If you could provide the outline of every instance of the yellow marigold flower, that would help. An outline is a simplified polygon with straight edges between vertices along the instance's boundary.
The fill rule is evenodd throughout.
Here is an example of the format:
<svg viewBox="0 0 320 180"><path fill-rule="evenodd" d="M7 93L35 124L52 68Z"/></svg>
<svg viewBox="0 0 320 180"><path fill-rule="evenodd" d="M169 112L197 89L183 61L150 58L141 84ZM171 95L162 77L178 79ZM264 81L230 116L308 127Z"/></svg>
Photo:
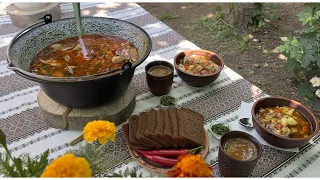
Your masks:
<svg viewBox="0 0 320 180"><path fill-rule="evenodd" d="M176 165L172 169L167 172L167 177L212 177L212 168L208 166L205 162L200 156L191 154L187 154L189 155L181 156L180 155L179 160Z"/></svg>
<svg viewBox="0 0 320 180"><path fill-rule="evenodd" d="M85 140L90 143L96 140L98 140L99 144L103 144L107 142L109 140L114 141L116 134L116 127L114 123L112 122L107 121L103 120L97 120L90 122L85 126L83 131L84 137Z"/></svg>
<svg viewBox="0 0 320 180"><path fill-rule="evenodd" d="M62 156L53 161L50 165L47 166L41 177L92 177L92 173L91 172L89 163L87 162L85 158L76 157L72 154L66 154Z"/></svg>

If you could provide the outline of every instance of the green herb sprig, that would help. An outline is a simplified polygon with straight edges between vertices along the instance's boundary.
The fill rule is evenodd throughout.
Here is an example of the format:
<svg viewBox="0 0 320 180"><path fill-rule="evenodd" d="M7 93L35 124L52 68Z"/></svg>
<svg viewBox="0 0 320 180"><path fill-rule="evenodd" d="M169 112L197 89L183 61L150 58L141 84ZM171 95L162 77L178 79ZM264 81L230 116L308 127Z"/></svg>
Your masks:
<svg viewBox="0 0 320 180"><path fill-rule="evenodd" d="M174 106L176 101L174 97L168 96L163 96L160 100L160 104L164 105L165 106Z"/></svg>
<svg viewBox="0 0 320 180"><path fill-rule="evenodd" d="M218 135L222 135L230 131L231 130L228 126L223 124L224 123L219 123L214 125L211 127L211 130Z"/></svg>

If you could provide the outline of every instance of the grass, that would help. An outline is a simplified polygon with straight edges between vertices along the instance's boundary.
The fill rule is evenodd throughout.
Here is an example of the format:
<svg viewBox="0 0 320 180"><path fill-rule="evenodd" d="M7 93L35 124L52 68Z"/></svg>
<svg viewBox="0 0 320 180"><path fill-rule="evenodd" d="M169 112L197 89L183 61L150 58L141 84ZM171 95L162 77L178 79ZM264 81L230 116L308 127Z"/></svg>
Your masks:
<svg viewBox="0 0 320 180"><path fill-rule="evenodd" d="M198 34L207 38L207 41L210 41L214 43L231 41L234 43L231 43L237 45L240 52L242 52L246 50L249 43L249 37L246 35L242 35L238 30L238 29L231 25L227 23L219 17L218 18L217 20L217 16L212 18L209 18L205 16L204 16L195 20L193 23L192 29L195 31L199 32Z"/></svg>
<svg viewBox="0 0 320 180"><path fill-rule="evenodd" d="M170 13L165 13L167 14L163 14L160 18L161 21L166 20L174 19L179 18L181 17L178 15L174 15Z"/></svg>

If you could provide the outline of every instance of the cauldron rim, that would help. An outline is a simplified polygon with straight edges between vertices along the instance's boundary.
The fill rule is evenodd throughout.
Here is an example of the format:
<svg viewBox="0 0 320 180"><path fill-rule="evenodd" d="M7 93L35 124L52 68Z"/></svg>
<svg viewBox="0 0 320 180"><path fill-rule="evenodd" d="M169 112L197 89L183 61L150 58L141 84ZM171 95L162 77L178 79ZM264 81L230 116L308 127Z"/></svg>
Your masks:
<svg viewBox="0 0 320 180"><path fill-rule="evenodd" d="M106 77L110 77L116 75L122 75L127 70L122 67L122 68L98 74L84 76L70 77L57 77L45 76L32 73L17 67L13 66L12 63L10 56L10 52L11 48L16 41L27 32L46 25L45 21L40 21L26 28L20 32L13 38L8 46L6 53L6 56L8 64L8 69L10 69L14 71L19 75L23 75L25 78L28 77L28 79L39 82L58 82L56 83L63 82L82 82L101 79ZM111 21L120 21L128 24L142 31L146 36L148 42L147 50L144 56L140 57L139 58L131 67L128 67L134 69L140 65L149 55L152 49L152 41L150 35L143 29L139 26L133 23L123 20L114 18L104 17L85 16L81 18L86 19L107 19ZM53 21L52 23L63 21L71 20L76 19L73 17L71 18L66 18Z"/></svg>

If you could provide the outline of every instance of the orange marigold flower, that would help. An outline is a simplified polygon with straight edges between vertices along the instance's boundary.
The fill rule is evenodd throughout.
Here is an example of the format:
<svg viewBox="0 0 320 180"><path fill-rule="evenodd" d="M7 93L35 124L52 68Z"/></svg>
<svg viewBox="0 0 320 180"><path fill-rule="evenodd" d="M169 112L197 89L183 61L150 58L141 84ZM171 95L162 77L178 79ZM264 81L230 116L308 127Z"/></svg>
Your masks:
<svg viewBox="0 0 320 180"><path fill-rule="evenodd" d="M96 120L91 122L90 122L85 126L83 131L85 140L90 143L96 140L98 140L99 144L103 144L107 142L109 140L114 141L116 134L116 127L114 123L112 122L107 121L103 120Z"/></svg>
<svg viewBox="0 0 320 180"><path fill-rule="evenodd" d="M76 157L72 154L66 154L62 156L53 161L50 165L47 166L41 177L92 177L92 173L91 172L89 163L87 162L85 158L77 157Z"/></svg>
<svg viewBox="0 0 320 180"><path fill-rule="evenodd" d="M167 172L167 177L212 177L212 168L208 166L204 160L199 156L197 155L190 154L182 156L181 157L180 155L179 160L176 165L172 169Z"/></svg>

